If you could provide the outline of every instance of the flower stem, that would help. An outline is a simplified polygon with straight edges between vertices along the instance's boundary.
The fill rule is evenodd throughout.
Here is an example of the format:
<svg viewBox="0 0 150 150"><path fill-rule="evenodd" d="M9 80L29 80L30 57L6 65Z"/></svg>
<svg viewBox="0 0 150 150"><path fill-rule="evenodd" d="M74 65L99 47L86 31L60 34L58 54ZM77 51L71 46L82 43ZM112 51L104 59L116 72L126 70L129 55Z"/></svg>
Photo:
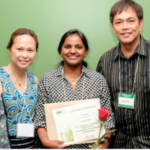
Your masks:
<svg viewBox="0 0 150 150"><path fill-rule="evenodd" d="M101 128L102 130L103 121L101 121L100 129L99 131L98 142L100 138Z"/></svg>

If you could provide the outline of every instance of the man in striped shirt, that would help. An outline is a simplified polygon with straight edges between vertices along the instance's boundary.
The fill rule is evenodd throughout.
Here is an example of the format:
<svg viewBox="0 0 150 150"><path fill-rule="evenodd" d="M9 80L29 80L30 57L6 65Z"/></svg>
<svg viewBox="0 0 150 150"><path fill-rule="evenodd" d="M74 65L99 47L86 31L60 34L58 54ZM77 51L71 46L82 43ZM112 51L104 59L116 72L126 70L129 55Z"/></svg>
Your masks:
<svg viewBox="0 0 150 150"><path fill-rule="evenodd" d="M97 67L97 71L103 74L106 79L111 92L112 102L112 107L115 115L116 127L115 138L112 138L111 145L115 148L150 148L150 42L144 39L140 34L143 24L143 12L142 7L138 4L131 0L121 0L116 3L112 6L110 13L110 19L113 31L119 41L119 44L103 55L100 60Z"/></svg>

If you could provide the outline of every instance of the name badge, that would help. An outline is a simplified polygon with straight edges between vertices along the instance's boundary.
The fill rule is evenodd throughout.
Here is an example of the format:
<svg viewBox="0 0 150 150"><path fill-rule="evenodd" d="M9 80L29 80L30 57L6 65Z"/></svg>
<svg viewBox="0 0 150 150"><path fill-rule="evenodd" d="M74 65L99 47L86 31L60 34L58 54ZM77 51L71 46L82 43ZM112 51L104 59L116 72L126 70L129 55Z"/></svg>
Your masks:
<svg viewBox="0 0 150 150"><path fill-rule="evenodd" d="M34 124L32 123L28 124L24 124L18 123L17 126L17 137L34 137Z"/></svg>
<svg viewBox="0 0 150 150"><path fill-rule="evenodd" d="M118 107L122 107L127 108L134 109L135 95L134 94L120 93L118 95Z"/></svg>

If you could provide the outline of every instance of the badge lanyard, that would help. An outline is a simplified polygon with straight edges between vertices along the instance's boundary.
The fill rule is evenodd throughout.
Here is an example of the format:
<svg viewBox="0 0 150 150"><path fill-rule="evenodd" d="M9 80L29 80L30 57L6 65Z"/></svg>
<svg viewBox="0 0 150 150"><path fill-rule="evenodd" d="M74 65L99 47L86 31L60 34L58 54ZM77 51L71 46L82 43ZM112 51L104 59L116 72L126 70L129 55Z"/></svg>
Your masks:
<svg viewBox="0 0 150 150"><path fill-rule="evenodd" d="M27 108L27 104L24 98L22 98L24 101L24 103L21 110L22 114L22 117L20 119L18 124L17 125L17 137L34 137L34 124L32 123L24 124L20 123L20 121L23 116L24 104L25 104ZM10 66L9 64L9 69L15 82L16 82L16 85L18 85L18 84L11 70ZM26 91L28 79L28 77L26 81L25 91ZM24 95L24 93L20 95L23 97ZM31 121L30 111L29 113L30 119ZM21 92L19 85L18 87ZM27 77L27 74L26 75Z"/></svg>
<svg viewBox="0 0 150 150"><path fill-rule="evenodd" d="M34 137L34 123L30 123L24 124L20 123L20 119L21 120L20 118L18 125L17 123L17 137ZM29 116L29 120L33 121L31 120L32 118L30 114L30 112L28 112L30 117ZM27 104L24 98L23 97L24 103L26 106L27 108ZM22 113L23 114L23 109L25 109L23 106ZM27 81L28 83L28 79L27 77ZM23 93L22 97L24 95ZM23 115L21 116L23 117ZM26 91L26 88L25 89Z"/></svg>
<svg viewBox="0 0 150 150"><path fill-rule="evenodd" d="M139 58L139 54L138 57L137 61L134 75L134 79L132 91L132 94L128 93L124 93L122 92L121 81L121 76L120 61L120 54L119 56L119 79L120 87L120 91L118 95L118 107L121 107L134 109L135 98L135 94L133 93L135 88L136 78L136 76L138 68ZM139 50L140 48L140 43L139 45ZM119 53L119 48L118 51Z"/></svg>
<svg viewBox="0 0 150 150"><path fill-rule="evenodd" d="M9 69L13 78L16 83L16 84L18 87L20 91L21 91L19 86L18 85L18 84L11 70L10 65L9 63ZM28 76L26 82L25 91L26 91L28 79ZM23 98L22 98L24 102L25 105L27 106L25 99ZM23 113L24 107L22 107L21 111L23 115ZM24 96L24 92L23 94L20 93L22 97ZM31 121L31 117L29 112L30 119ZM19 122L20 124L20 120L21 120L20 118ZM27 74L26 75L27 77Z"/></svg>
<svg viewBox="0 0 150 150"><path fill-rule="evenodd" d="M17 125L17 137L34 137L34 123L29 123L25 124L21 123L20 122L21 119L20 119L18 124ZM22 98L24 101L25 106L27 107L27 104L24 98ZM30 114L30 112L28 112L30 117L29 116L29 120L33 121L31 120L32 118ZM23 106L22 111L22 118L23 116L23 110L25 109ZM27 82L26 84L25 91L27 87ZM27 81L28 83L28 79L27 77ZM24 95L25 94L21 95L24 96Z"/></svg>
<svg viewBox="0 0 150 150"><path fill-rule="evenodd" d="M134 80L133 84L132 93L133 94L136 80L136 76L138 68L139 58L139 54L138 57L135 71L134 76ZM120 54L119 57L119 78L120 88L120 92L122 91L121 82L121 78L120 80L121 75L120 66ZM139 46L140 48L140 45Z"/></svg>

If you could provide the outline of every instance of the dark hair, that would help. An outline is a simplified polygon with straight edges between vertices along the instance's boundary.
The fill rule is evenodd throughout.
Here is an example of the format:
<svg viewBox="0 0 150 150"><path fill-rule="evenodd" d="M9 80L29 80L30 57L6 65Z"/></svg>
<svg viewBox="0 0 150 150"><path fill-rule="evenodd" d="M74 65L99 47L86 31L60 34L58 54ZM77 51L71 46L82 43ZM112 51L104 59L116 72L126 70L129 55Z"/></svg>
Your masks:
<svg viewBox="0 0 150 150"><path fill-rule="evenodd" d="M137 16L139 20L139 23L143 18L143 10L141 6L137 3L131 0L121 0L117 2L112 6L112 7L110 11L110 20L112 24L113 22L114 17L118 12L119 14L124 10L126 10L130 7L135 11Z"/></svg>
<svg viewBox="0 0 150 150"><path fill-rule="evenodd" d="M38 51L38 45L39 45L37 37L34 31L33 31L29 29L23 28L19 28L21 29L18 29L12 33L11 37L6 48L8 49L11 48L14 42L14 38L19 35L22 35L27 34L33 37L36 43L36 51Z"/></svg>
<svg viewBox="0 0 150 150"><path fill-rule="evenodd" d="M80 31L76 29L72 29L72 30L67 31L62 37L59 44L58 49L58 53L60 54L62 46L63 45L66 38L71 35L76 34L80 37L84 45L85 49L85 50L89 50L88 42L84 34ZM86 67L87 67L87 63L84 61L81 63Z"/></svg>

